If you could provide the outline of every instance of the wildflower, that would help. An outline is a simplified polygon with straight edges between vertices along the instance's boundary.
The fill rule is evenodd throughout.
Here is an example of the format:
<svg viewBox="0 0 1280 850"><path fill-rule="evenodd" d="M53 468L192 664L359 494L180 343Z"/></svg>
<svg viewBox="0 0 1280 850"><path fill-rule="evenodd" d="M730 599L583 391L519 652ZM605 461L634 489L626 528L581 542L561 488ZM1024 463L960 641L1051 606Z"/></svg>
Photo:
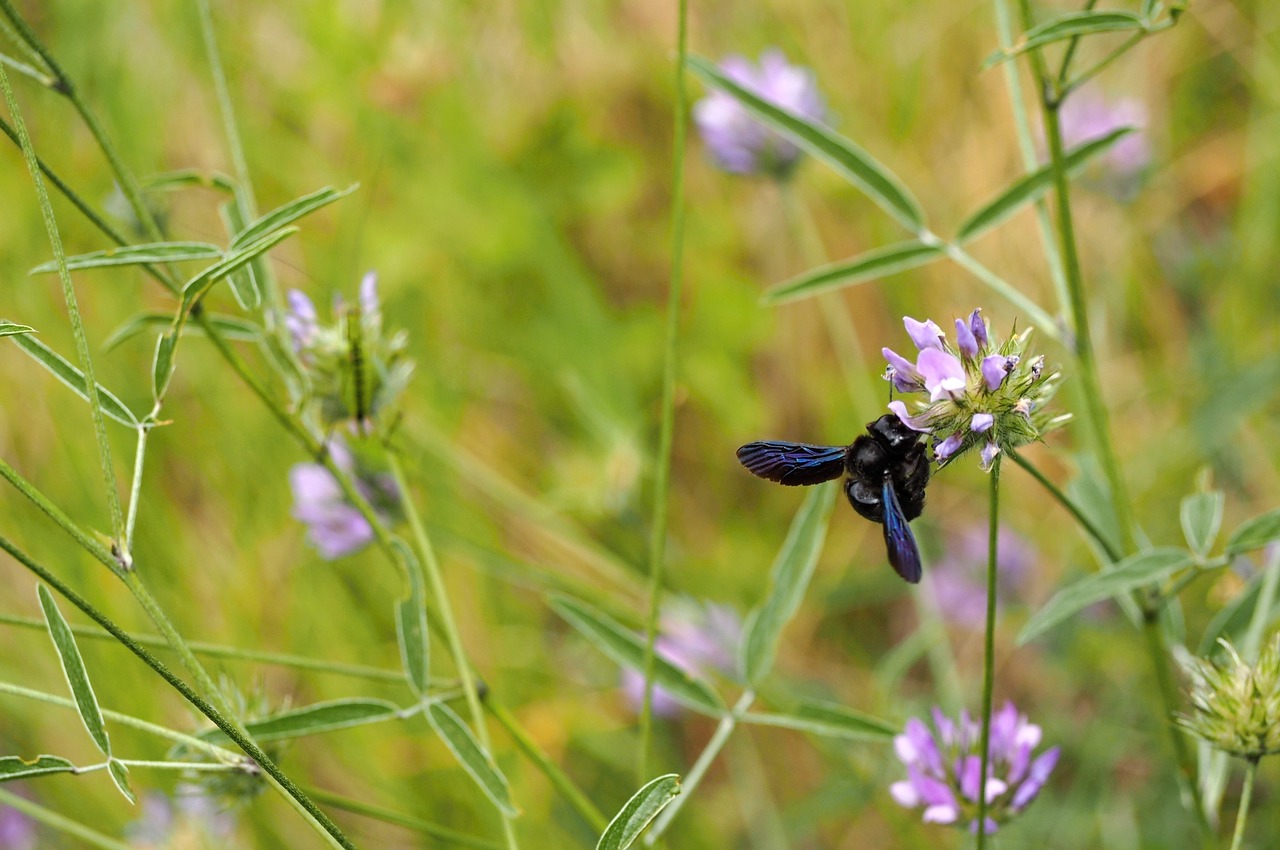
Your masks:
<svg viewBox="0 0 1280 850"><path fill-rule="evenodd" d="M952 348L937 323L904 317L904 325L918 351L915 364L888 347L881 350L888 363L885 376L897 391L928 393L928 402L917 402L914 412L901 400L891 402L888 408L913 430L932 434L935 459L943 464L981 444L980 467L990 469L998 453L1041 438L1044 433L1064 423L1069 416L1049 417L1047 404L1055 390L1059 375L1044 373L1044 357L1026 358L1030 329L1001 342L993 339L979 309L975 309L967 319L956 319L957 347Z"/></svg>
<svg viewBox="0 0 1280 850"><path fill-rule="evenodd" d="M1064 101L1060 111L1060 125L1064 146L1069 148L1106 135L1121 127L1128 126L1143 127L1147 122L1147 112L1143 103L1135 98L1108 99L1097 91L1086 89L1075 93ZM1149 144L1142 130L1138 129L1117 141L1106 154L1105 163L1117 177L1128 177L1138 174L1149 164L1151 157Z"/></svg>
<svg viewBox="0 0 1280 850"><path fill-rule="evenodd" d="M766 173L779 178L787 177L798 161L800 152L796 146L759 122L730 94L713 91L694 106L693 116L714 163L723 170L738 174ZM767 101L811 121L820 122L826 120L827 110L810 70L788 64L783 54L777 50L768 50L762 56L758 66L739 56L728 57L721 64L721 69L728 78Z"/></svg>
<svg viewBox="0 0 1280 850"><path fill-rule="evenodd" d="M988 554L988 533L985 527L969 529L947 535L941 559L931 569L929 583L938 612L947 621L958 626L981 628L985 618L986 604L985 571ZM997 540L998 603L1013 598L1028 581L1036 554L1026 539L1011 530L1000 528Z"/></svg>
<svg viewBox="0 0 1280 850"><path fill-rule="evenodd" d="M895 752L906 767L907 779L893 784L889 792L900 805L910 808L924 807L923 820L927 823L954 824L976 833L980 784L987 801L985 832L992 833L1031 803L1039 793L1058 762L1059 747L1050 748L1032 760L1033 751L1041 743L1042 731L1019 713L1010 701L991 717L988 776L981 782L981 724L964 712L956 723L936 708L932 711L936 733L918 718L908 720L903 734L894 737Z"/></svg>
<svg viewBox="0 0 1280 850"><path fill-rule="evenodd" d="M296 464L290 471L289 477L294 499L293 516L308 527L307 539L325 560L333 560L358 551L374 540L373 529L367 520L346 498L337 480L324 465L316 463ZM339 439L335 438L326 445L334 464L342 471L352 474L356 490L374 507L375 513L388 521L398 511L399 493L392 478L385 474L373 473L360 466L349 448Z"/></svg>
<svg viewBox="0 0 1280 850"><path fill-rule="evenodd" d="M1218 640L1229 656L1226 664L1218 665L1202 659L1195 659L1191 668L1192 684L1190 696L1194 712L1190 715L1179 717L1179 723L1213 746L1229 754L1255 761L1268 754L1280 753L1280 633L1277 633L1261 653L1255 666L1247 664L1232 645L1224 639Z"/></svg>
<svg viewBox="0 0 1280 850"><path fill-rule="evenodd" d="M725 605L702 604L690 599L676 599L664 606L661 632L655 641L655 652L677 667L693 675L701 675L715 671L728 674L734 669L736 654L742 631L742 623L736 612ZM644 695L644 679L642 671L624 667L622 674L622 692L628 704L637 712L642 710ZM678 713L680 707L674 696L655 684L652 694L652 709L655 714L669 717Z"/></svg>
<svg viewBox="0 0 1280 850"><path fill-rule="evenodd" d="M34 850L37 846L37 835L34 821L29 817L16 809L6 806L0 806L0 847L4 850Z"/></svg>
<svg viewBox="0 0 1280 850"><path fill-rule="evenodd" d="M406 357L407 335L402 331L390 335L384 334L376 274L369 272L362 280L355 305L345 305L340 298L336 301L333 324L322 324L311 298L296 289L287 294L288 309L283 319L296 355L309 385L308 396L310 411L324 428L340 423L352 423L359 434L368 434L377 420L394 402L406 386L413 367Z"/></svg>

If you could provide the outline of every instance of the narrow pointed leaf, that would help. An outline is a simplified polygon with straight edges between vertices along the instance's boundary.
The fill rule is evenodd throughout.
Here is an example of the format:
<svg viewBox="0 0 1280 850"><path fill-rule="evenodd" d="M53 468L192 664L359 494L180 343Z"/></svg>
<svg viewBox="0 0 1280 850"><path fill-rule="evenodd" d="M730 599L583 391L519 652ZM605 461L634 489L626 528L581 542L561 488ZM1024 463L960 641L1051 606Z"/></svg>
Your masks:
<svg viewBox="0 0 1280 850"><path fill-rule="evenodd" d="M1280 538L1280 508L1246 521L1233 531L1226 546L1227 555L1234 555L1262 548Z"/></svg>
<svg viewBox="0 0 1280 850"><path fill-rule="evenodd" d="M41 583L37 588L39 600L49 632L59 656L60 662L78 711L89 734L104 755L111 757L111 747L104 720L72 631L58 609L48 589Z"/></svg>
<svg viewBox="0 0 1280 850"><path fill-rule="evenodd" d="M971 215L960 227L956 237L957 243L969 242L1003 222L1024 206L1040 199L1052 188L1054 180L1052 166L1046 165L1022 177L998 196ZM1065 163L1068 174L1078 173L1091 161L1107 151L1123 137L1135 131L1134 127L1123 127L1112 130L1105 135L1077 146L1066 154Z"/></svg>
<svg viewBox="0 0 1280 850"><path fill-rule="evenodd" d="M309 736L390 719L399 716L399 707L391 702L377 699L353 698L318 703L282 712L246 724L251 735L260 742L284 740ZM211 728L200 735L203 740L221 744L229 740L221 730Z"/></svg>
<svg viewBox="0 0 1280 850"><path fill-rule="evenodd" d="M675 774L668 774L654 779L647 783L627 802L609 824L599 840L596 850L627 850L662 810L680 794L680 777Z"/></svg>
<svg viewBox="0 0 1280 850"><path fill-rule="evenodd" d="M6 321L0 320L0 337L7 336L11 336L23 334L36 333L35 329L28 326Z"/></svg>
<svg viewBox="0 0 1280 850"><path fill-rule="evenodd" d="M0 757L0 782L4 782L19 779L26 779L49 774L74 772L76 768L73 763L63 758L49 755L41 755L32 761L27 761L17 756L10 756Z"/></svg>
<svg viewBox="0 0 1280 850"><path fill-rule="evenodd" d="M838 288L868 282L930 263L944 256L944 250L936 245L925 244L918 239L903 242L871 250L851 258L819 267L766 290L761 297L761 302L768 305L784 303Z"/></svg>
<svg viewBox="0 0 1280 850"><path fill-rule="evenodd" d="M110 350L140 334L168 329L173 324L173 314L157 311L146 311L136 315L112 332L104 343L104 348ZM249 320L227 315L206 312L203 319L225 338L235 340L256 342L262 339L263 333L260 326ZM184 334L193 334L200 335L204 333L202 326L198 324L184 326Z"/></svg>
<svg viewBox="0 0 1280 850"><path fill-rule="evenodd" d="M883 720L836 705L812 703L801 706L797 711L790 713L749 712L740 718L743 723L791 729L825 737L831 737L849 740L884 741L890 739L901 730Z"/></svg>
<svg viewBox="0 0 1280 850"><path fill-rule="evenodd" d="M453 710L440 702L429 704L427 714L430 723L466 771L476 782L484 793L501 811L510 816L516 816L518 812L511 800L508 782L480 745L472 732Z"/></svg>
<svg viewBox="0 0 1280 850"><path fill-rule="evenodd" d="M1183 499L1180 508L1180 519L1185 538L1192 551L1203 558L1211 549L1221 527L1223 516L1225 498L1221 491L1196 492Z"/></svg>
<svg viewBox="0 0 1280 850"><path fill-rule="evenodd" d="M821 551L837 488L830 483L811 488L793 520L787 535L771 569L767 596L749 618L741 644L740 666L747 685L756 685L770 670L775 660L777 646L782 630L799 608Z"/></svg>
<svg viewBox="0 0 1280 850"><path fill-rule="evenodd" d="M19 334L10 337L15 344L51 373L61 382L83 399L88 401L87 384L82 371L31 335ZM138 419L117 396L98 383L97 387L100 404L104 415L123 425L135 428L139 425Z"/></svg>
<svg viewBox="0 0 1280 850"><path fill-rule="evenodd" d="M231 250L243 248L264 235L283 227L355 191L359 184L354 184L343 191L327 187L287 203L265 214L239 232L231 244Z"/></svg>
<svg viewBox="0 0 1280 850"><path fill-rule="evenodd" d="M110 758L108 762L108 771L116 787L131 804L136 804L136 796L130 785L127 766L114 758Z"/></svg>
<svg viewBox="0 0 1280 850"><path fill-rule="evenodd" d="M1133 555L1117 563L1113 568L1089 575L1058 591L1049 602L1028 620L1017 639L1018 644L1024 644L1053 626L1095 603L1163 579L1192 564L1192 557L1184 550L1169 548L1157 548Z"/></svg>
<svg viewBox="0 0 1280 850"><path fill-rule="evenodd" d="M429 687L429 636L426 601L426 593L420 564L411 551L398 539L395 544L410 583L409 597L397 601L395 615L397 634L402 664L411 688L421 697L426 697Z"/></svg>
<svg viewBox="0 0 1280 850"><path fill-rule="evenodd" d="M280 242L297 232L298 228L291 227L271 233L253 242L240 247L233 246L233 250L220 262L203 270L183 286L183 298L184 312L215 283L251 262L256 258L268 251Z"/></svg>
<svg viewBox="0 0 1280 850"><path fill-rule="evenodd" d="M1022 41L1006 50L995 51L984 63L984 70L1028 51L1062 40L1099 33L1141 30L1147 28L1142 16L1132 12L1112 10L1069 13L1045 22L1027 31Z"/></svg>
<svg viewBox="0 0 1280 850"><path fill-rule="evenodd" d="M549 601L550 606L594 645L618 664L643 672L645 660L645 641L639 636L622 626L606 614L584 603L554 594ZM660 654L654 653L654 684L662 688L683 705L714 717L721 717L727 711L724 702L710 686L677 667Z"/></svg>
<svg viewBox="0 0 1280 850"><path fill-rule="evenodd" d="M142 188L147 191L168 191L192 187L207 188L226 193L234 193L236 183L228 176L217 171L209 172L193 169L182 169L157 174L147 178L142 182Z"/></svg>
<svg viewBox="0 0 1280 850"><path fill-rule="evenodd" d="M918 232L924 228L924 215L918 203L900 179L853 142L830 129L779 107L740 85L728 77L713 63L703 57L689 57L689 68L708 84L731 95L757 119L791 140L816 158L823 161L865 193L878 205L911 231Z"/></svg>
<svg viewBox="0 0 1280 850"><path fill-rule="evenodd" d="M153 397L157 403L161 402L164 398L174 370L174 360L177 336L172 327L158 338L153 360L152 377Z"/></svg>
<svg viewBox="0 0 1280 850"><path fill-rule="evenodd" d="M96 268L178 262L183 261L217 259L222 256L222 249L213 244L198 242L163 242L116 247L66 258L67 268L71 271ZM58 269L56 262L48 262L31 269L30 274L56 273Z"/></svg>
<svg viewBox="0 0 1280 850"><path fill-rule="evenodd" d="M240 268L228 275L228 280L234 296L241 307L246 310L255 310L261 303L263 296L255 271L257 260ZM245 229L246 224L239 198L237 195L219 207L224 224L232 238Z"/></svg>

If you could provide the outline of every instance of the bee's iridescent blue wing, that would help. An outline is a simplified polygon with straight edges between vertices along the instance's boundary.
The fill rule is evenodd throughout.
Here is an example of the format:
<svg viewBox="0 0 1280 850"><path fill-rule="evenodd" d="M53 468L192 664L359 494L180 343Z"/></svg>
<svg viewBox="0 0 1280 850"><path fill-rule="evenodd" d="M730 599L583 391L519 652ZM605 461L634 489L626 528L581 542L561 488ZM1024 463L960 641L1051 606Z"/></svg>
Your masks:
<svg viewBox="0 0 1280 850"><path fill-rule="evenodd" d="M846 448L779 441L759 441L744 445L737 450L737 457L744 467L755 475L788 486L813 485L840 477L845 469Z"/></svg>
<svg viewBox="0 0 1280 850"><path fill-rule="evenodd" d="M885 476L882 495L883 509L883 532L889 561L897 573L906 581L913 584L918 583L922 576L922 566L921 557L917 543L896 494L891 477Z"/></svg>

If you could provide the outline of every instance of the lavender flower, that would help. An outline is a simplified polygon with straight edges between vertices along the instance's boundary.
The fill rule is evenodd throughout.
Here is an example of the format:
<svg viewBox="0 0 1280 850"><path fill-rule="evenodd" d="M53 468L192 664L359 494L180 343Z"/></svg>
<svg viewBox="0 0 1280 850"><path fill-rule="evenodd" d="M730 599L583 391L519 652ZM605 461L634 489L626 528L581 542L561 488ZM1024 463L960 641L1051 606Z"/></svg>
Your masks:
<svg viewBox="0 0 1280 850"><path fill-rule="evenodd" d="M975 528L948 535L941 559L930 571L929 585L938 611L945 620L957 626L980 628L984 622L986 607L985 569L987 560L988 532L986 528ZM1025 538L1003 527L998 533L997 571L1000 578L997 589L999 604L1016 596L1026 584L1037 555Z"/></svg>
<svg viewBox="0 0 1280 850"><path fill-rule="evenodd" d="M888 347L881 349L888 363L885 376L897 391L928 393L928 402L918 402L914 412L901 400L889 403L889 409L914 430L932 434L935 460L944 463L981 444L981 468L989 470L1000 452L1041 438L1044 433L1066 422L1069 416L1049 417L1047 404L1056 388L1058 374L1044 374L1044 357L1025 358L1030 329L1002 342L993 339L979 310L974 310L966 320L955 320L959 347L952 349L937 323L904 317L905 329L919 351L914 364Z"/></svg>
<svg viewBox="0 0 1280 850"><path fill-rule="evenodd" d="M799 160L799 148L759 122L730 94L713 91L694 106L693 116L714 163L723 170L738 174L767 173L779 178L787 176ZM825 121L827 110L810 70L788 64L783 54L775 49L764 52L757 67L741 56L731 56L721 63L721 70L733 81L771 103L812 121Z"/></svg>
<svg viewBox="0 0 1280 850"><path fill-rule="evenodd" d="M661 621L661 632L655 641L655 652L675 666L693 675L701 675L714 671L728 673L733 670L743 625L736 612L725 605L702 604L690 599L677 599L665 605ZM644 695L644 678L642 672L631 668L623 668L621 688L628 705L637 713L642 710ZM679 713L680 705L671 694L655 684L652 695L652 710L656 715L669 717Z"/></svg>
<svg viewBox="0 0 1280 850"><path fill-rule="evenodd" d="M893 784L889 792L900 805L910 808L922 807L924 823L954 824L976 833L980 786L987 802L986 833L992 833L1023 809L1038 795L1057 763L1060 748L1053 747L1032 760L1032 753L1042 739L1041 729L1019 714L1012 703L993 713L990 732L988 773L984 783L981 773L981 725L964 711L957 723L935 708L933 714L935 732L919 719L908 720L904 733L895 738L895 752L906 767L907 779Z"/></svg>
<svg viewBox="0 0 1280 850"><path fill-rule="evenodd" d="M35 823L31 818L16 809L5 806L0 806L0 850L34 850L37 846L37 837Z"/></svg>
<svg viewBox="0 0 1280 850"><path fill-rule="evenodd" d="M294 465L289 475L294 501L293 516L308 526L307 539L325 560L333 560L359 551L374 540L373 528L356 508L348 502L337 481L324 465L305 463ZM383 519L390 519L398 511L399 495L391 476L369 472L360 466L346 444L336 438L329 442L328 450L336 466L343 471L354 474L355 487Z"/></svg>
<svg viewBox="0 0 1280 850"><path fill-rule="evenodd" d="M1143 127L1147 122L1147 112L1143 102L1133 98L1109 100L1098 91L1086 89L1075 93L1066 99L1060 110L1060 124L1064 145L1068 148L1103 136L1123 126ZM1150 163L1151 153L1147 139L1140 129L1117 141L1106 154L1105 162L1117 177L1128 177L1140 172Z"/></svg>
<svg viewBox="0 0 1280 850"><path fill-rule="evenodd" d="M146 848L164 848L206 845L203 839L217 839L223 847L234 831L236 823L235 813L195 785L184 783L177 786L172 799L161 793L146 793L140 803L140 817L126 826L126 834L132 842Z"/></svg>

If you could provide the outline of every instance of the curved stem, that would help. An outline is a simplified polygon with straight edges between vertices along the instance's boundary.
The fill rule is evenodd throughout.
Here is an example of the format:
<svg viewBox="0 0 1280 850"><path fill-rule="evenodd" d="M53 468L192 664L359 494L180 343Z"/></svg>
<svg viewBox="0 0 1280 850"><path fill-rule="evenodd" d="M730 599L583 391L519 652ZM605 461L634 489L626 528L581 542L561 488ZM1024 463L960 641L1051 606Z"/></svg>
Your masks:
<svg viewBox="0 0 1280 850"><path fill-rule="evenodd" d="M1112 563L1120 560L1120 553L1090 518L1059 488L1036 467L1015 451L1011 450L1007 453L1015 463L1026 471L1052 495L1073 517L1094 540Z"/></svg>
<svg viewBox="0 0 1280 850"><path fill-rule="evenodd" d="M980 768L978 794L977 844L978 850L983 850L986 841L987 799L986 791L990 754L990 733L994 686L994 638L996 619L998 538L999 525L998 508L998 490L1001 465L1001 456L997 453L990 471L989 531L988 537L987 600L984 640L984 662Z"/></svg>
<svg viewBox="0 0 1280 850"><path fill-rule="evenodd" d="M641 783L647 779L653 720L653 681L655 662L655 643L658 626L666 552L669 489L674 428L675 387L677 376L680 307L683 284L684 212L684 166L688 117L687 94L685 79L688 51L688 0L678 0L677 21L677 54L675 66L674 142L672 192L671 266L666 315L660 434L653 481L653 511L649 544L649 563L648 602L645 627L644 678L644 693L640 718L640 741L636 776Z"/></svg>
<svg viewBox="0 0 1280 850"><path fill-rule="evenodd" d="M1240 850L1243 845L1243 838L1251 801L1259 759L1255 757L1247 759L1247 767L1242 794L1238 808L1232 842L1229 850Z"/></svg>

